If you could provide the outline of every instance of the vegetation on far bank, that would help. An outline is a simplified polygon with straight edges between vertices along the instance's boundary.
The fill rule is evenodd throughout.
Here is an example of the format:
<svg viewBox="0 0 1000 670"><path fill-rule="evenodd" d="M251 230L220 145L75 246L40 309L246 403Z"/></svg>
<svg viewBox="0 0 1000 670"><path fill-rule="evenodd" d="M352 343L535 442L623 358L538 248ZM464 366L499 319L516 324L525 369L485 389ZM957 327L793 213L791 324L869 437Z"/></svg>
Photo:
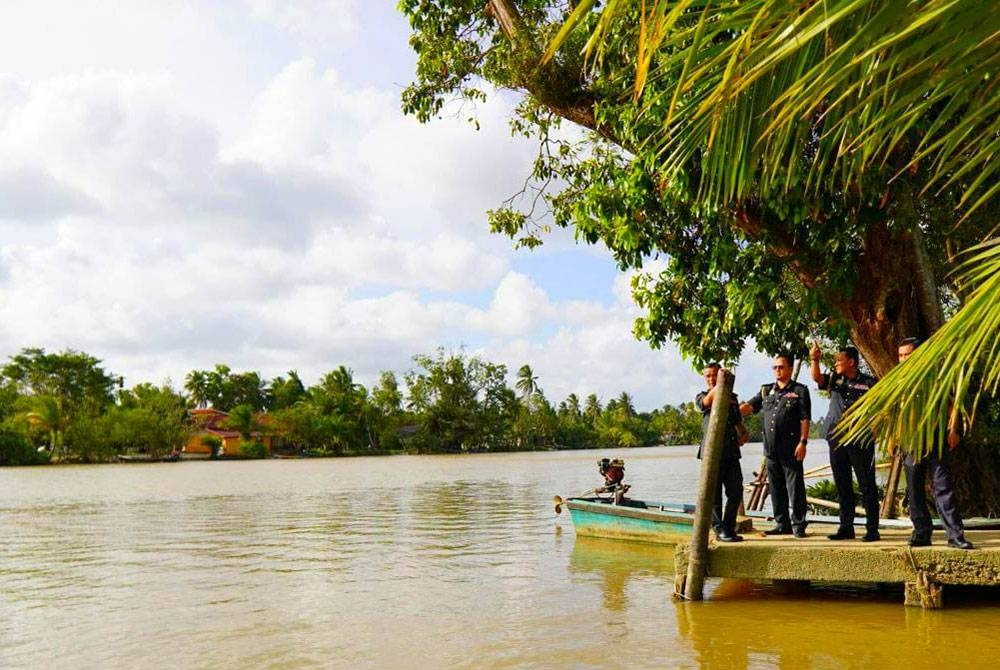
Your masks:
<svg viewBox="0 0 1000 670"><path fill-rule="evenodd" d="M295 371L267 380L257 372L236 372L222 363L209 370L192 370L186 376L183 390L143 383L124 389L123 379L105 369L101 361L88 354L69 350L57 354L30 347L11 357L0 371L0 465L25 465L55 461L106 462L124 454L143 454L156 459L180 450L197 427L188 410L209 407L229 413L227 426L252 440L252 434L271 434L277 453L312 456L400 453L450 453L590 448L618 448L697 443L701 436L701 415L690 402L664 406L649 412L638 411L627 391L604 401L594 393L582 398L573 394L555 404L547 398L529 364L520 368L511 387L506 366L457 352L414 356L414 367L401 376L385 370L371 389L356 382L350 369L342 365L322 376L317 384L307 387ZM248 449L257 456L268 456L267 448ZM759 437L760 426L752 423L750 431Z"/></svg>

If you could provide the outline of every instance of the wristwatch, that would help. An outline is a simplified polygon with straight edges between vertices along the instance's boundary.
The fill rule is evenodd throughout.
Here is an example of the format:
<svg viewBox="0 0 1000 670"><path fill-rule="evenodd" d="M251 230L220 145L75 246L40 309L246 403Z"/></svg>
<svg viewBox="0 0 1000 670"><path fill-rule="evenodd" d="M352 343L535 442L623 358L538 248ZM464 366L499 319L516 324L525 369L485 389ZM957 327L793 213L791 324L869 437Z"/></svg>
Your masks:
<svg viewBox="0 0 1000 670"><path fill-rule="evenodd" d="M805 445L809 444L808 443L808 439L804 438L802 439L800 439L800 444Z"/></svg>

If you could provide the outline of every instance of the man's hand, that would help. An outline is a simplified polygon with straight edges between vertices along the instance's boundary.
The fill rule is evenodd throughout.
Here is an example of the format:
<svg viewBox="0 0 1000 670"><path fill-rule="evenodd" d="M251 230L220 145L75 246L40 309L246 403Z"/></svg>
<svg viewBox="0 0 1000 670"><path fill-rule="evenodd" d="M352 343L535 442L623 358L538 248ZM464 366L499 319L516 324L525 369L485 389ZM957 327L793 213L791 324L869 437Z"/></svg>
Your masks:
<svg viewBox="0 0 1000 670"><path fill-rule="evenodd" d="M796 448L794 454L797 461L802 461L806 458L807 449L805 444L800 443Z"/></svg>
<svg viewBox="0 0 1000 670"><path fill-rule="evenodd" d="M813 344L810 350L810 359L817 362L820 360L821 354L821 350L816 340L814 340Z"/></svg>
<svg viewBox="0 0 1000 670"><path fill-rule="evenodd" d="M749 416L753 412L752 408L748 403L744 402L739 405L739 409L742 416Z"/></svg>

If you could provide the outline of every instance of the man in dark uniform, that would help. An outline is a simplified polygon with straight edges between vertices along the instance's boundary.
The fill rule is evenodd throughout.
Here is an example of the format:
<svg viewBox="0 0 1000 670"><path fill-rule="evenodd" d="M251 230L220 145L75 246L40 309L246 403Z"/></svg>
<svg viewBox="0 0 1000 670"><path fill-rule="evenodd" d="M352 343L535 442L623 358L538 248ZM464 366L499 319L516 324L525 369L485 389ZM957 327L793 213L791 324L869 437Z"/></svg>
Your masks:
<svg viewBox="0 0 1000 670"><path fill-rule="evenodd" d="M724 542L739 542L744 538L736 533L737 513L742 500L743 482L740 459L741 436L745 434L742 428L742 420L736 395L732 393L728 413L712 520L717 539ZM721 367L718 363L710 363L703 372L708 389L698 393L695 399L695 406L703 414L703 438L696 457L701 458L711 410L715 394L715 387L719 371ZM725 490L726 502L724 511L722 501L723 488Z"/></svg>
<svg viewBox="0 0 1000 670"><path fill-rule="evenodd" d="M774 359L775 383L763 385L757 395L739 406L743 416L764 410L764 452L775 523L775 527L764 534L770 535L794 534L797 538L806 537L806 502L803 465L808 441L811 407L808 387L791 379L794 358L789 354L781 354ZM789 519L789 497L792 507Z"/></svg>
<svg viewBox="0 0 1000 670"><path fill-rule="evenodd" d="M866 532L861 541L868 542L879 540L879 508L875 472L875 442L869 437L842 444L831 434L843 413L877 382L875 378L860 371L858 350L853 347L842 347L836 356L833 373L821 374L819 362L821 352L818 344L814 342L810 353L812 377L819 389L830 392L830 402L825 422L825 435L828 442L831 468L839 499L839 527L837 532L828 536L832 540L854 539L855 499L852 477L852 469L856 474L861 492L866 518Z"/></svg>
<svg viewBox="0 0 1000 670"><path fill-rule="evenodd" d="M912 455L907 455L904 461L907 483L907 492L909 503L909 513L914 529L909 542L910 546L927 546L931 545L932 523L926 497L926 476L929 469L931 473L935 502L939 516L945 528L949 546L967 550L974 549L973 544L964 538L964 528L950 476L949 453L959 445L961 438L957 430L949 429L947 436L947 450L935 450L917 462ZM911 355L920 342L917 338L906 338L898 345L898 359L901 364Z"/></svg>

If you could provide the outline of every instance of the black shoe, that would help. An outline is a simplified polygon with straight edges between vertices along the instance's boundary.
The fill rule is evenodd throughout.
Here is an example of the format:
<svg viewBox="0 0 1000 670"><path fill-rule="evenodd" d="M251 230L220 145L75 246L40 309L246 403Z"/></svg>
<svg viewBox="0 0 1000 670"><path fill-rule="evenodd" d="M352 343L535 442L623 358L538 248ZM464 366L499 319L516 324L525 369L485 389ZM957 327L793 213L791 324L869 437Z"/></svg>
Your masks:
<svg viewBox="0 0 1000 670"><path fill-rule="evenodd" d="M721 532L716 535L717 540L721 542L740 542L744 539L742 536L735 533L725 532Z"/></svg>
<svg viewBox="0 0 1000 670"><path fill-rule="evenodd" d="M917 535L915 532L911 536L908 543L910 547L916 547L931 546L931 540L930 536Z"/></svg>
<svg viewBox="0 0 1000 670"><path fill-rule="evenodd" d="M795 538L803 538L807 537L807 534L805 528L795 528L793 532Z"/></svg>
<svg viewBox="0 0 1000 670"><path fill-rule="evenodd" d="M974 549L974 545L963 537L948 540L948 546L964 550L969 550Z"/></svg>
<svg viewBox="0 0 1000 670"><path fill-rule="evenodd" d="M792 534L792 530L788 528L775 527L771 529L763 532L763 534L769 536L784 535L788 535Z"/></svg>
<svg viewBox="0 0 1000 670"><path fill-rule="evenodd" d="M839 529L836 533L828 535L828 539L833 540L852 540L856 537L854 529L846 530Z"/></svg>
<svg viewBox="0 0 1000 670"><path fill-rule="evenodd" d="M862 542L873 542L878 541L881 539L879 531L868 531L861 539Z"/></svg>

